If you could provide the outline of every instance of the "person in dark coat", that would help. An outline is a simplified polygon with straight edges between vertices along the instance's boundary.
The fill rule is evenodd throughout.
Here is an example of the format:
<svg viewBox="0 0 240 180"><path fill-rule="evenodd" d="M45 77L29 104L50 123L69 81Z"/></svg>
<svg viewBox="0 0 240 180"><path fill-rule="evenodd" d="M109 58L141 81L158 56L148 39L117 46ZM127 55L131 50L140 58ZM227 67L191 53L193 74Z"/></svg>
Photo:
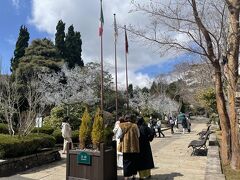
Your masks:
<svg viewBox="0 0 240 180"><path fill-rule="evenodd" d="M178 121L181 122L183 130L183 134L184 134L186 129L187 129L187 121L186 117L184 113L180 112L180 114L178 116Z"/></svg>
<svg viewBox="0 0 240 180"><path fill-rule="evenodd" d="M151 138L152 134L151 130L145 123L143 117L138 117L137 120L137 124L139 128L140 133L139 142L140 151L138 161L138 168L140 179L151 177L151 169L154 168L154 165L152 153L150 143L150 141L153 139Z"/></svg>

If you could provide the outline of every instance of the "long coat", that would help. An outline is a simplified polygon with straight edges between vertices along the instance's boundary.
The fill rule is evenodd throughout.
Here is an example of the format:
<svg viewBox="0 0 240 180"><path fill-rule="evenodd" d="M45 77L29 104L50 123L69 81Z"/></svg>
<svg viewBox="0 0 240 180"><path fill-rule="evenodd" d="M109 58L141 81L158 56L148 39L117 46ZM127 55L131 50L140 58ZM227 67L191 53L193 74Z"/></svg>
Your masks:
<svg viewBox="0 0 240 180"><path fill-rule="evenodd" d="M145 124L143 124L139 126L140 135L139 140L140 151L138 161L138 170L145 170L154 168L154 164L153 159L151 148L149 140L149 136L151 135L151 129Z"/></svg>

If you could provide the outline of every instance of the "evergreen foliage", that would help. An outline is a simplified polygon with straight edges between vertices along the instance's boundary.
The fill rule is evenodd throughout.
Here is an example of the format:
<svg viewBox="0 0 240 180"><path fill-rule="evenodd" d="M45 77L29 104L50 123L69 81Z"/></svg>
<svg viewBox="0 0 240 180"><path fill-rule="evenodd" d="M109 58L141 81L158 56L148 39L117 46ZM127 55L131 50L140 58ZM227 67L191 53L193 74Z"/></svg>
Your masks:
<svg viewBox="0 0 240 180"><path fill-rule="evenodd" d="M133 98L133 85L131 83L128 87L128 91L130 99L131 98Z"/></svg>
<svg viewBox="0 0 240 180"><path fill-rule="evenodd" d="M80 32L76 32L75 33L74 28L72 24L68 29L68 33L67 33L65 41L66 53L65 59L67 63L69 68L74 68L76 64L77 65L82 67L83 65L84 67L83 59L82 61L81 54L82 50L81 45L82 47L82 42Z"/></svg>
<svg viewBox="0 0 240 180"><path fill-rule="evenodd" d="M65 46L65 22L64 24L62 20L59 20L59 21L56 27L56 31L57 31L55 35L55 45L60 56L60 57L64 58L65 54L65 49L66 51Z"/></svg>
<svg viewBox="0 0 240 180"><path fill-rule="evenodd" d="M216 96L214 88L207 88L203 90L202 90L197 93L196 97L200 104L205 108L207 112L211 114L212 113L217 113L217 109Z"/></svg>
<svg viewBox="0 0 240 180"><path fill-rule="evenodd" d="M14 52L14 58L11 59L11 69L10 69L12 72L15 71L18 66L20 58L22 58L23 57L25 53L25 49L28 47L28 43L29 39L30 38L29 33L26 27L25 26L21 26L20 29L19 36L17 40L16 45Z"/></svg>
<svg viewBox="0 0 240 180"><path fill-rule="evenodd" d="M62 106L56 106L58 107L54 107L51 111L51 112L50 116L45 117L43 123L44 121L44 126L51 127L55 129L59 128L59 129L61 128L61 124L63 120L65 110L64 109Z"/></svg>
<svg viewBox="0 0 240 180"><path fill-rule="evenodd" d="M91 119L90 115L88 111L88 108L86 107L82 117L82 120L79 132L79 136L80 148L83 149L84 149L90 140L91 136Z"/></svg>
<svg viewBox="0 0 240 180"><path fill-rule="evenodd" d="M103 142L104 138L104 126L103 119L100 113L100 108L98 108L95 115L94 119L93 128L91 134L93 146L96 148L99 148L100 143Z"/></svg>
<svg viewBox="0 0 240 180"><path fill-rule="evenodd" d="M42 134L41 133L37 134L31 134L23 138L19 138L18 136L13 136L4 134L0 134L0 159L11 158L29 155L37 153L37 151L46 148L52 148L56 145L55 144L56 141L54 137L46 134Z"/></svg>
<svg viewBox="0 0 240 180"><path fill-rule="evenodd" d="M37 72L42 71L48 72L51 71L58 71L63 63L62 59L58 58L56 49L51 41L45 38L46 39L39 39L33 40L31 45L25 50L25 54L20 60L19 66L16 71L17 71L17 76L21 83L22 82L27 82L27 78L28 79L34 76L34 74L37 74Z"/></svg>

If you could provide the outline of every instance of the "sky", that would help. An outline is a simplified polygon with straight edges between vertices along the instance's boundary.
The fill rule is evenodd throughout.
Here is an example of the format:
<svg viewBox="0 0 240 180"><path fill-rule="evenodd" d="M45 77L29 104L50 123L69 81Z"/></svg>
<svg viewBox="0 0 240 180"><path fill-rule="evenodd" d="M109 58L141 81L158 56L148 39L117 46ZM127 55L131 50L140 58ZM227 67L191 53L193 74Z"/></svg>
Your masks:
<svg viewBox="0 0 240 180"><path fill-rule="evenodd" d="M13 55L14 50L19 31L20 25L26 25L30 34L30 43L33 39L46 37L54 41L54 35L56 31L56 24L61 19L66 24L65 33L68 27L73 24L76 31L80 31L82 39L82 57L85 64L89 62L100 62L100 40L98 33L100 10L100 0L41 0L1 0L0 5L1 9L0 14L0 22L1 26L0 33L0 50L1 68L3 73L9 73L10 65L10 60ZM175 64L180 62L186 58L185 55L169 55L161 56L153 49L143 43L139 43L136 39L131 39L131 35L129 35L128 74L129 82L136 86L142 87L150 85L153 78L162 73L167 73L172 70ZM115 12L118 26L128 25L132 24L138 26L143 25L148 19L140 13L130 13L133 7L131 5L130 0L103 0L104 27L103 38L103 47L104 69L109 71L115 78L114 71L114 42L113 15ZM118 87L124 87L125 83L125 72L124 33L122 29L119 29L117 44Z"/></svg>

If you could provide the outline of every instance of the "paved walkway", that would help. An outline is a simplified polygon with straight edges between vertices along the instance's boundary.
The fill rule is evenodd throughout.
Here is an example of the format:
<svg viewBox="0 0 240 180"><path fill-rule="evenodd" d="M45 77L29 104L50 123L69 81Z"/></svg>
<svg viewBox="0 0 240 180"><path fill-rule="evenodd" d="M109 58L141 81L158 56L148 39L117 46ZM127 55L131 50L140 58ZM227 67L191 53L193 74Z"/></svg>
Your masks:
<svg viewBox="0 0 240 180"><path fill-rule="evenodd" d="M167 136L164 138L155 138L151 144L156 168L152 170L152 179L161 180L204 180L204 176L207 159L207 156L191 156L192 150L187 148L190 141L198 138L197 133L207 126L205 123L196 123L192 122L192 132L189 134L184 134L177 132L172 135L169 130L163 132ZM5 178L0 178L2 180L4 179L9 180L25 180L29 179L52 180L65 180L65 171L66 167L65 162L65 156L62 160L54 163L29 170L17 175ZM119 179L123 179L121 170L118 170Z"/></svg>

